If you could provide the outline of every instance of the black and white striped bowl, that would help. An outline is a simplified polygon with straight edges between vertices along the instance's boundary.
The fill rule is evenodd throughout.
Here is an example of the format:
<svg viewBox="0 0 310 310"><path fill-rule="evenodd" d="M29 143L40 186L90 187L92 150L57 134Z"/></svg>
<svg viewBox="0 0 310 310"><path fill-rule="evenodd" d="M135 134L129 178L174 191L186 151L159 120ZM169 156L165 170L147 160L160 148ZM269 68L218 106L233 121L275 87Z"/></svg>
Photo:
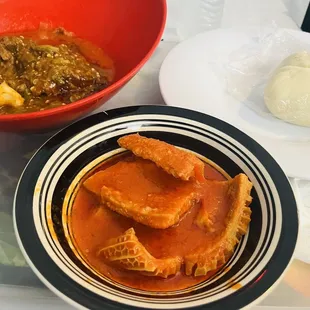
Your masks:
<svg viewBox="0 0 310 310"><path fill-rule="evenodd" d="M258 301L280 278L292 258L298 231L298 221L296 203L289 182L281 169L271 156L257 143L242 132L226 123L207 115L184 109L162 106L142 106L117 109L90 116L62 130L44 144L33 157L25 169L18 185L15 198L14 209L15 230L22 250L29 264L40 279L53 291L65 300L80 309L136 309L136 307L156 309L179 309L196 307L202 309L206 306L211 309L239 309ZM120 151L116 141L121 135L140 132L149 137L154 137L195 152L212 160L232 176L244 171L254 184L252 210L252 218L248 234L243 238L232 257L218 273L206 281L188 289L157 294L130 288L103 277L94 270L74 251L68 237L69 231L66 221L62 221L62 215L70 212L72 200L66 193L77 185L80 177L104 160Z"/></svg>

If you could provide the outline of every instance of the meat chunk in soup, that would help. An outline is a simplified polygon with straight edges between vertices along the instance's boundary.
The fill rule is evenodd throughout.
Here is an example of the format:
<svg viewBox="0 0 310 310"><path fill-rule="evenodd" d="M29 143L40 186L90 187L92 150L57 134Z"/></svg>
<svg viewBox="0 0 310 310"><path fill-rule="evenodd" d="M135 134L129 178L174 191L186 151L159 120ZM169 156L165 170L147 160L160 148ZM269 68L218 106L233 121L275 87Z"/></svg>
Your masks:
<svg viewBox="0 0 310 310"><path fill-rule="evenodd" d="M166 278L171 275L175 275L180 269L183 260L179 257L157 259L152 256L139 241L133 228L130 228L121 235L108 241L106 246L99 251L98 255L103 258L107 262L128 270L132 270L140 272L148 276L156 276Z"/></svg>
<svg viewBox="0 0 310 310"><path fill-rule="evenodd" d="M104 205L120 214L131 218L140 223L154 228L165 229L179 222L182 217L193 205L200 196L196 190L197 184L193 181L183 181L167 174L153 163L143 159L136 158L131 161L120 162L106 169L95 174L84 182L84 186L90 191L101 197L101 200Z"/></svg>
<svg viewBox="0 0 310 310"><path fill-rule="evenodd" d="M185 257L186 274L197 276L205 275L210 271L225 263L232 253L235 247L239 242L242 236L246 234L250 220L251 212L249 205L252 200L250 193L253 184L248 180L247 176L243 174L240 174L231 180L222 182L213 182L217 187L221 187L226 193L222 198L227 200L229 207L227 214L224 217L220 215L221 211L216 207L222 204L214 203L208 207L212 215L205 215L206 209L201 209L202 211L197 215L196 223L200 224L204 221L200 217L206 217L208 220L205 226L210 228L216 221L221 221L222 225L222 229L217 229L214 242L210 245L204 245L199 247L190 254Z"/></svg>
<svg viewBox="0 0 310 310"><path fill-rule="evenodd" d="M165 142L159 140L143 137L137 134L133 134L122 137L118 141L119 145L124 148L129 150L139 157L150 160L170 174L177 178L187 181L191 179L196 179L200 181L204 180L204 163L193 154L178 148Z"/></svg>

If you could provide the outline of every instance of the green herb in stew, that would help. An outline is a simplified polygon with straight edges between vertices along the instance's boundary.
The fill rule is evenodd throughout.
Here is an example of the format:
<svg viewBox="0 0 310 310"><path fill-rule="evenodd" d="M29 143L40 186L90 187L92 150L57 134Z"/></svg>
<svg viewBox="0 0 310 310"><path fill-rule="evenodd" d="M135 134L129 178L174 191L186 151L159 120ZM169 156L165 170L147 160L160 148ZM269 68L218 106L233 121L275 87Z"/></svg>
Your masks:
<svg viewBox="0 0 310 310"><path fill-rule="evenodd" d="M83 98L101 90L108 86L109 79L105 70L97 65L89 62L81 53L78 46L71 41L66 44L62 43L54 46L50 45L41 45L30 38L22 36L6 36L0 38L0 114L23 113L48 109L73 102Z"/></svg>

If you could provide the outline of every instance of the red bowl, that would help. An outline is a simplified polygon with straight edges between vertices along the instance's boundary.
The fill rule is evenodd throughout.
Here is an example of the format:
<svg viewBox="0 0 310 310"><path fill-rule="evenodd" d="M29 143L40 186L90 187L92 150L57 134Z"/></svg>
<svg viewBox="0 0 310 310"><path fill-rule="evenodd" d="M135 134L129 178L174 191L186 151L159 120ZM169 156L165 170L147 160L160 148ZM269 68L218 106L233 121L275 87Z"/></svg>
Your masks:
<svg viewBox="0 0 310 310"><path fill-rule="evenodd" d="M97 108L113 96L132 78L151 56L160 41L164 29L166 18L166 0L160 0L55 0L51 1L33 0L6 0L1 2L0 19L0 33L27 31L39 28L40 22L46 22L56 27L61 26L82 38L90 41L100 47L114 60L116 69L116 78L111 86L93 95L68 105L48 110L30 113L6 115L0 115L0 130L13 132L34 131L40 131L44 129L59 127L79 118Z"/></svg>

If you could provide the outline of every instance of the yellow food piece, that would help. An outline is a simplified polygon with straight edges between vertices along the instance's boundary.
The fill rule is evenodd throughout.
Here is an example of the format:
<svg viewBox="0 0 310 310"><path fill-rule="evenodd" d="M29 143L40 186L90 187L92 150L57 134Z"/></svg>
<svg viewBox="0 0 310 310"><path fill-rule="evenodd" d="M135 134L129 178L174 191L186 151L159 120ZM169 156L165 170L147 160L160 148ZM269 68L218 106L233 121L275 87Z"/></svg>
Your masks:
<svg viewBox="0 0 310 310"><path fill-rule="evenodd" d="M18 107L22 106L24 102L24 98L17 92L12 88L4 81L1 85L0 83L0 106L9 105L10 105L13 107Z"/></svg>

